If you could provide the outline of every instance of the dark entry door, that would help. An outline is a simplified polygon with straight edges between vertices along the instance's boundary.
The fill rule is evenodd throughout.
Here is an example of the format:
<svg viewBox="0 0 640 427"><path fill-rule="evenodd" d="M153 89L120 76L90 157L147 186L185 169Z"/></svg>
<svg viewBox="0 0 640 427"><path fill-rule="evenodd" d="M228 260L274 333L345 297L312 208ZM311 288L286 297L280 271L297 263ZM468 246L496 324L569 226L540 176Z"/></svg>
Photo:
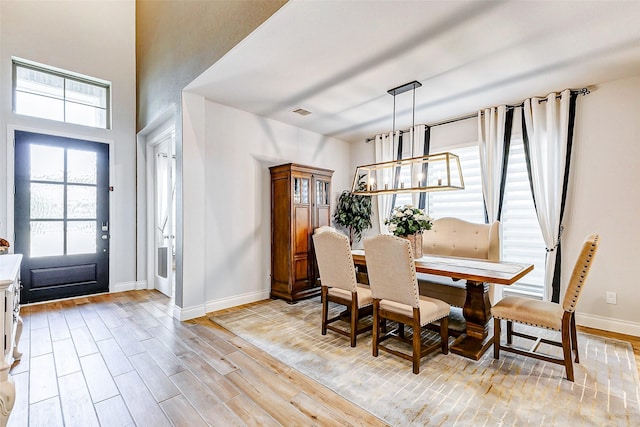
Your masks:
<svg viewBox="0 0 640 427"><path fill-rule="evenodd" d="M19 131L15 132L15 252L23 254L21 273L22 283L21 301L25 303L104 292L109 290L109 152L107 144Z"/></svg>

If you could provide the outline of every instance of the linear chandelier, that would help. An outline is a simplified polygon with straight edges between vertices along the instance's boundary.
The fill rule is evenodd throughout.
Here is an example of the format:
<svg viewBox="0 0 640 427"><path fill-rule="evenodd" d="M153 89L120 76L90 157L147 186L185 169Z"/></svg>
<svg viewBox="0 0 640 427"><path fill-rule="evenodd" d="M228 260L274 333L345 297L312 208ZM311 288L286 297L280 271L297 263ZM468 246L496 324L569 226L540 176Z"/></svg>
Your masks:
<svg viewBox="0 0 640 427"><path fill-rule="evenodd" d="M394 160L366 165L358 166L355 173L351 193L361 195L375 195L420 192L455 190L464 190L464 182L459 157L449 151L412 158ZM415 129L415 89L422 86L419 82L413 81L387 91L394 97L393 116L393 127L392 138L396 136L395 125L396 109L395 96L411 90L413 91L413 104L412 113L413 117L411 147L413 152Z"/></svg>

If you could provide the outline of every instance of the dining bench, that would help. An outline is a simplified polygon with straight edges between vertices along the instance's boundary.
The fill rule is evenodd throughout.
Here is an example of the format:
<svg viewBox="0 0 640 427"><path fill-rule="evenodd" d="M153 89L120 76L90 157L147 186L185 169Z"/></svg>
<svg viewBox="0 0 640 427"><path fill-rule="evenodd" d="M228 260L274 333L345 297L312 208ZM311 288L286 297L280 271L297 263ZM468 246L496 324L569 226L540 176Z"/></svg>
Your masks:
<svg viewBox="0 0 640 427"><path fill-rule="evenodd" d="M433 221L433 225L431 230L423 232L423 255L448 256L471 258L493 261L499 261L501 252L500 226L498 221L491 224L474 223L451 217L444 217ZM417 275L420 294L442 300L455 307L463 307L466 299L466 285L464 281L441 276L421 273Z"/></svg>

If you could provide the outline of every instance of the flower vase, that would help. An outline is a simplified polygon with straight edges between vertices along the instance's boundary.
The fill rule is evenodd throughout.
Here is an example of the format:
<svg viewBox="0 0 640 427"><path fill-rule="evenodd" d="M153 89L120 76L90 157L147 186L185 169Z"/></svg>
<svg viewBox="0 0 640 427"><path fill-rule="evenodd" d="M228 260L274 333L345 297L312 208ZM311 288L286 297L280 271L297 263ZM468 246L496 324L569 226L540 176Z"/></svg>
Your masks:
<svg viewBox="0 0 640 427"><path fill-rule="evenodd" d="M410 242L414 259L422 258L423 254L422 239L422 234L423 233L419 232L411 235L403 236Z"/></svg>

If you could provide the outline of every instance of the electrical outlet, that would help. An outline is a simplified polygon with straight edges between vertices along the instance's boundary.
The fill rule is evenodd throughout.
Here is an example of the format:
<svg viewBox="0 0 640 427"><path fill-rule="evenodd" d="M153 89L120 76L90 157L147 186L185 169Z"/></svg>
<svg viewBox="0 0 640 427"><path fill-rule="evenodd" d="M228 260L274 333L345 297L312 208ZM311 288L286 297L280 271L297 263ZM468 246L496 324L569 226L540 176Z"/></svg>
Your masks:
<svg viewBox="0 0 640 427"><path fill-rule="evenodd" d="M609 304L617 304L617 294L614 292L606 292L606 302Z"/></svg>

